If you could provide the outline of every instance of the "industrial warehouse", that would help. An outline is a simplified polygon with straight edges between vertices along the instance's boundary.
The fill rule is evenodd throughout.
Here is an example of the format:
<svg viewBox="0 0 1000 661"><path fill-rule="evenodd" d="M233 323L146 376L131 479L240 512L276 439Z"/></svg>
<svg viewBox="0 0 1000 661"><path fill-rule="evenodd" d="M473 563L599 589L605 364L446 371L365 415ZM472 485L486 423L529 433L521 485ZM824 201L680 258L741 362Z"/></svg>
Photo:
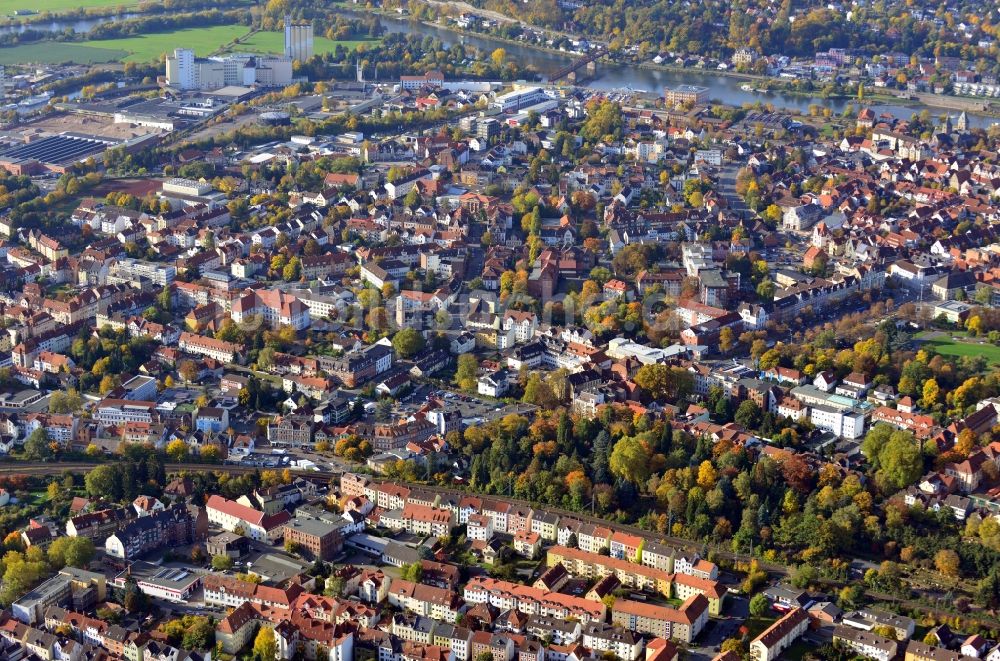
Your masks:
<svg viewBox="0 0 1000 661"><path fill-rule="evenodd" d="M80 136L68 134L48 137L28 143L0 154L0 165L17 174L30 174L43 167L52 171L63 172L65 168L116 145L116 143L91 136Z"/></svg>

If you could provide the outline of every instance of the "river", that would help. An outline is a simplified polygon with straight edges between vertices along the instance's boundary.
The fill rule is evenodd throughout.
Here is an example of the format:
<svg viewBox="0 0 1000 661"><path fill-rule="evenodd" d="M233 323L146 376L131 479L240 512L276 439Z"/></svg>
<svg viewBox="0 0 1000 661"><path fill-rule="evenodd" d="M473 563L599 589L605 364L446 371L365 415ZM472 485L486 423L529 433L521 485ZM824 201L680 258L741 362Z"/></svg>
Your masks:
<svg viewBox="0 0 1000 661"><path fill-rule="evenodd" d="M42 21L32 22L22 22L0 25L0 34L18 34L30 29L45 32L59 33L69 29L76 33L87 33L94 27L107 23L120 21L136 17L140 15L136 13L125 13L117 16L93 17L70 20L54 20L47 22Z"/></svg>
<svg viewBox="0 0 1000 661"><path fill-rule="evenodd" d="M600 61L597 68L597 77L585 84L589 88L606 91L628 89L647 92L661 96L664 87L685 84L709 87L710 98L727 105L738 106L748 103L772 103L775 107L807 113L810 105L819 105L840 113L853 103L848 99L829 99L779 93L760 94L740 88L749 81L708 71L672 71L646 68L625 64L608 64ZM487 54L501 46L514 61L531 66L544 76L561 68L578 57L519 45L481 35L467 35L432 25L383 14L380 18L384 27L391 32L434 37L446 45L460 43L477 48ZM901 105L873 105L869 107L877 113L888 112L900 118L908 118L920 109ZM968 113L969 123L972 127L988 127L997 120L988 116ZM362 16L363 12L346 9L335 10L345 15ZM931 116L939 116L948 111L930 107Z"/></svg>

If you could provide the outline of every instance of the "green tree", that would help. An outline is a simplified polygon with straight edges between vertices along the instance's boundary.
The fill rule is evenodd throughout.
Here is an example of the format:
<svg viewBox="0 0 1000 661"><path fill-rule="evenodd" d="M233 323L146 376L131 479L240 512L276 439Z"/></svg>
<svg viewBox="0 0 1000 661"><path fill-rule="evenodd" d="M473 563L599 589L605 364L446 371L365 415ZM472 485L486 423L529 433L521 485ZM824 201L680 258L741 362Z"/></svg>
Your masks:
<svg viewBox="0 0 1000 661"><path fill-rule="evenodd" d="M861 450L875 472L876 478L887 490L898 490L917 481L924 472L924 461L912 432L897 430L885 424L878 424L871 428L861 445Z"/></svg>
<svg viewBox="0 0 1000 661"><path fill-rule="evenodd" d="M601 140L608 135L613 137L622 130L623 124L621 105L610 101L601 101L596 107L592 104L588 107L589 115L580 130L580 135L587 141L593 143Z"/></svg>
<svg viewBox="0 0 1000 661"><path fill-rule="evenodd" d="M762 419L762 412L757 403L749 399L740 403L734 416L734 421L743 427L748 430L756 430L760 426Z"/></svg>
<svg viewBox="0 0 1000 661"><path fill-rule="evenodd" d="M51 543L48 550L48 555L50 563L57 568L68 566L79 568L86 568L94 557L95 549L93 541L86 537L67 537L58 538Z"/></svg>
<svg viewBox="0 0 1000 661"><path fill-rule="evenodd" d="M64 392L59 390L51 394L49 405L49 412L55 414L63 414L75 412L81 408L83 402L80 393L72 388Z"/></svg>
<svg viewBox="0 0 1000 661"><path fill-rule="evenodd" d="M476 389L479 363L473 354L463 354L458 357L456 372L454 378L454 383L459 387L464 390L470 391Z"/></svg>
<svg viewBox="0 0 1000 661"><path fill-rule="evenodd" d="M425 347L425 341L423 335L415 329L411 328L405 328L397 332L393 338L392 343L394 348L399 355L404 358L409 358L418 353Z"/></svg>
<svg viewBox="0 0 1000 661"><path fill-rule="evenodd" d="M25 441L24 446L25 455L27 459L36 461L44 459L51 456L50 439L46 430L44 427L39 427L32 432Z"/></svg>
<svg viewBox="0 0 1000 661"><path fill-rule="evenodd" d="M844 609L854 609L861 605L864 595L864 587L858 583L843 587L838 594L838 598L839 606Z"/></svg>
<svg viewBox="0 0 1000 661"><path fill-rule="evenodd" d="M415 583L419 583L423 576L423 568L421 562L415 562L413 563L403 565L400 569L401 578Z"/></svg>
<svg viewBox="0 0 1000 661"><path fill-rule="evenodd" d="M324 593L326 596L335 597L340 597L344 596L345 584L344 578L337 576L327 578Z"/></svg>
<svg viewBox="0 0 1000 661"><path fill-rule="evenodd" d="M884 423L880 423L871 427L862 442L861 451L873 469L877 470L880 466L879 459L882 451L894 431L893 427Z"/></svg>
<svg viewBox="0 0 1000 661"><path fill-rule="evenodd" d="M644 485L650 476L650 464L651 454L649 446L637 437L624 436L615 443L609 461L609 466L612 473L625 480L637 485Z"/></svg>
<svg viewBox="0 0 1000 661"><path fill-rule="evenodd" d="M757 617L762 617L770 610L770 603L767 597L762 593L758 593L752 597L749 603L749 611L752 616Z"/></svg>
<svg viewBox="0 0 1000 661"><path fill-rule="evenodd" d="M773 282L770 278L765 278L757 285L756 292L760 301L767 302L773 301L775 292L775 286Z"/></svg>
<svg viewBox="0 0 1000 661"><path fill-rule="evenodd" d="M219 571L225 571L231 569L233 565L233 559L229 556L220 554L212 557L211 565L214 570Z"/></svg>
<svg viewBox="0 0 1000 661"><path fill-rule="evenodd" d="M891 433L888 440L882 447L878 454L879 469L876 476L893 490L901 489L915 482L923 473L924 466L923 457L912 433L907 431L899 430Z"/></svg>
<svg viewBox="0 0 1000 661"><path fill-rule="evenodd" d="M181 644L184 648L197 650L202 649L209 649L214 645L215 629L211 619L204 616L187 616L183 619L186 628L182 637Z"/></svg>
<svg viewBox="0 0 1000 661"><path fill-rule="evenodd" d="M817 579L818 575L816 568L808 564L799 564L793 571L791 579L792 584L797 588L802 589L806 589Z"/></svg>
<svg viewBox="0 0 1000 661"><path fill-rule="evenodd" d="M672 387L671 379L672 375L671 369L666 365L659 363L652 363L639 368L634 377L634 382L655 400L664 400L670 395Z"/></svg>
<svg viewBox="0 0 1000 661"><path fill-rule="evenodd" d="M106 464L95 467L85 477L85 486L88 494L93 497L98 498L106 498L112 500L118 500L121 496L121 483L120 476L116 467L110 464Z"/></svg>

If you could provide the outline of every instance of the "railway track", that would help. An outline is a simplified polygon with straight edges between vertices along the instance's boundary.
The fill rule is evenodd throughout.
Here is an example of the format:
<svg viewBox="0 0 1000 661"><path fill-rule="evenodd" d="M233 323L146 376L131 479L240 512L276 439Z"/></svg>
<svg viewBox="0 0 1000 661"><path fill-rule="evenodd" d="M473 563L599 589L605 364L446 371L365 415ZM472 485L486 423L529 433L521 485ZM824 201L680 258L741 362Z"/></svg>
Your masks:
<svg viewBox="0 0 1000 661"><path fill-rule="evenodd" d="M684 549L701 551L707 547L703 544L698 544L686 539L662 535L638 527L611 521L587 514L544 505L545 509L554 513L636 535L646 540L667 544ZM72 462L62 463L35 462L18 464L10 463L0 464L0 475L61 475L67 471L78 472L88 471L101 464L100 462ZM396 480L398 484L450 496L476 495L513 504L534 507L543 505L508 496L475 494L458 489ZM242 474L263 470L257 467L223 464L194 464L166 463L165 468L168 473L176 473L182 471L205 472L224 472ZM867 596L876 601L893 602L900 606L940 617L950 617L955 614L926 605L915 600L866 591ZM340 476L341 472L289 469L294 476L325 483ZM788 566L764 561L757 558L760 568L772 574L786 578L790 573ZM718 546L708 546L718 557L732 561L746 561L749 557L745 554L737 554ZM994 617L984 613L965 616L995 630L1000 629ZM834 590L846 584L845 582L822 579L820 583Z"/></svg>
<svg viewBox="0 0 1000 661"><path fill-rule="evenodd" d="M393 482L409 487L416 488L446 496L462 496L475 495L527 507L543 507L548 511L567 517L636 535L648 541L668 544L678 548L701 553L707 547L686 539L662 535L636 526L614 522L597 516L530 501L506 495L480 494L447 487L395 480ZM85 472L99 466L101 462L71 462L63 463L34 462L18 464L0 464L0 475L60 475L66 472ZM225 472L237 474L244 474L269 469L256 467L227 464L203 464L165 463L165 469L169 474L182 471L197 472ZM341 473L332 471L314 471L289 468L292 475L327 484L331 479L340 477ZM762 568L781 574L787 574L787 568L773 563L761 563ZM725 558L735 560L742 556L720 548L713 548L714 552ZM741 558L746 559L745 553Z"/></svg>

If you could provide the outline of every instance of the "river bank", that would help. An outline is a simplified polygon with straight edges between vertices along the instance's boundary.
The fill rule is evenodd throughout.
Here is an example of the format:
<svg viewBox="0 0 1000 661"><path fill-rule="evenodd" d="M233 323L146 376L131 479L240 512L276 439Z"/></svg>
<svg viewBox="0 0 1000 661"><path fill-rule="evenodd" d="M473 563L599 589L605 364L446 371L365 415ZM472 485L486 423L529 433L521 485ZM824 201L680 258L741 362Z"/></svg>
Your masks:
<svg viewBox="0 0 1000 661"><path fill-rule="evenodd" d="M96 26L145 17L178 13L165 11L161 5L151 5L147 3L133 3L91 7L60 13L45 12L23 15L0 15L0 35L11 34L19 34L29 31L56 34L69 30L76 34L86 33ZM186 12L205 11L210 9L227 10L253 6L246 0L218 0L213 5L200 8L191 8Z"/></svg>
<svg viewBox="0 0 1000 661"><path fill-rule="evenodd" d="M649 62L639 64L622 62L605 57L599 61L596 77L580 86L609 91L625 89L661 96L663 87L687 84L709 87L709 96L727 105L738 106L763 102L785 109L808 113L810 105L820 105L837 113L860 103L852 94L823 97L816 93L789 89L771 89L767 95L744 89L744 84L773 85L778 81L774 78L734 71L693 69ZM509 56L522 64L531 65L544 77L578 59L580 55L539 45L461 29L453 24L443 24L427 20L419 20L389 12L379 11L387 30L437 38L446 44L463 43L475 46L487 52L497 47L506 47ZM880 112L887 111L904 118L923 108L970 111L970 126L987 128L999 114L992 110L985 112L978 111L965 104L978 100L940 95L925 95L920 99L905 98L882 88L866 90L864 105L877 106ZM337 12L355 16L371 14L338 7Z"/></svg>
<svg viewBox="0 0 1000 661"><path fill-rule="evenodd" d="M389 19L395 22L421 25L436 30L441 30L453 33L464 38L468 38L493 41L534 50L571 59L582 58L584 54L556 49L534 43L525 42L497 35L466 30L450 23L441 23L424 19L419 19L378 8L372 8L369 12ZM340 13L360 14L356 11L340 9ZM510 22L516 22L512 18Z"/></svg>
<svg viewBox="0 0 1000 661"><path fill-rule="evenodd" d="M875 103L898 103L907 100L892 94L865 92L864 100L859 101L854 94L834 94L826 96L819 95L814 91L807 91L792 89L780 84L777 88L753 89L752 93L764 96L778 94L813 99L820 103L831 100L849 102L859 105ZM661 71L674 73L695 74L701 73L708 76L722 76L739 80L757 82L767 85L777 82L783 82L770 77L728 70L717 70L707 71L703 69L694 69L672 65L649 63L634 64L637 68L655 71Z"/></svg>

